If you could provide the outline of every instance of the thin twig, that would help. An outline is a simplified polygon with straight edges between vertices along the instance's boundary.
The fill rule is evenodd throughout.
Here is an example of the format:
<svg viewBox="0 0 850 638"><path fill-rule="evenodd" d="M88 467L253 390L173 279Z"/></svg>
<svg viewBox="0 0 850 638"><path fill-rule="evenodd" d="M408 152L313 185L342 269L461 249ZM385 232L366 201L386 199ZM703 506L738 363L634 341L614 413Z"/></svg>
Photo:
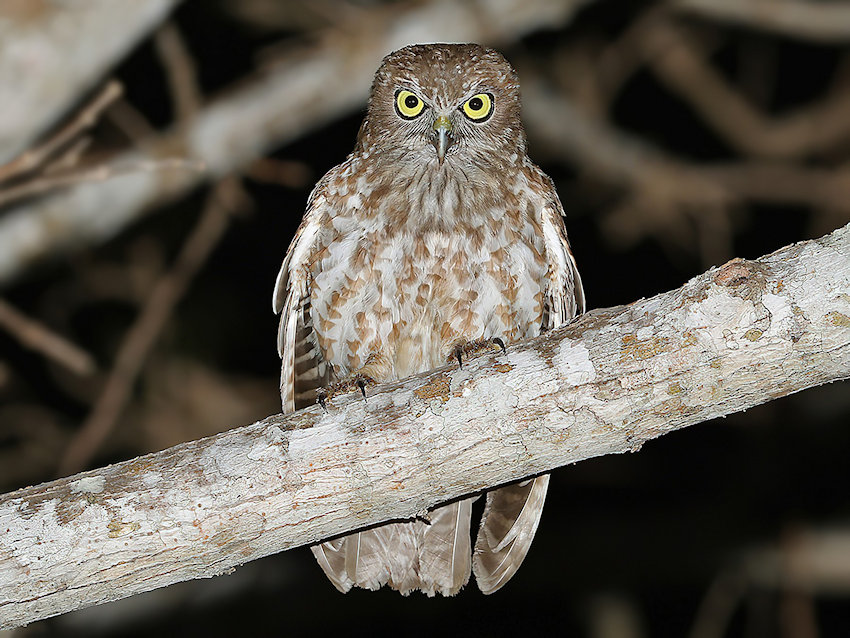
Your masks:
<svg viewBox="0 0 850 638"><path fill-rule="evenodd" d="M23 182L16 186L0 190L0 208L14 202L62 188L86 182L98 182L135 172L175 170L185 170L203 172L205 167L202 162L195 160L175 158L168 158L163 160L150 161L128 162L121 164L104 164L63 174L58 174L41 177Z"/></svg>
<svg viewBox="0 0 850 638"><path fill-rule="evenodd" d="M244 176L255 181L280 185L291 189L305 188L314 179L312 169L304 162L289 160L282 160L266 157L257 159L249 165L244 172Z"/></svg>
<svg viewBox="0 0 850 638"><path fill-rule="evenodd" d="M733 614L745 595L749 584L744 574L740 570L730 569L721 572L710 586L699 606L694 623L689 633L689 638L723 638Z"/></svg>
<svg viewBox="0 0 850 638"><path fill-rule="evenodd" d="M678 9L702 15L710 19L743 25L754 29L774 32L816 41L846 44L850 39L850 5L845 2L815 2L808 0L674 0L672 6Z"/></svg>
<svg viewBox="0 0 850 638"><path fill-rule="evenodd" d="M240 188L235 178L225 178L213 189L197 224L184 244L171 270L160 278L147 300L144 307L124 339L102 393L85 422L70 443L58 467L58 474L63 475L77 471L85 467L113 428L129 398L134 383L148 355L177 303L187 290L191 282L226 231L231 214L240 204Z"/></svg>
<svg viewBox="0 0 850 638"><path fill-rule="evenodd" d="M15 337L24 346L41 353L79 375L89 375L96 371L97 367L93 357L83 349L51 330L40 322L28 317L0 297L0 326Z"/></svg>
<svg viewBox="0 0 850 638"><path fill-rule="evenodd" d="M41 171L43 175L49 175L64 171L68 171L79 164L80 159L85 152L91 145L93 140L89 135L76 140L63 152L55 159L46 164Z"/></svg>
<svg viewBox="0 0 850 638"><path fill-rule="evenodd" d="M670 21L656 21L639 42L650 67L662 81L698 112L708 124L730 144L743 153L762 157L787 158L805 155L840 142L850 136L850 91L843 90L813 104L777 118L769 117L758 110L716 70L706 62L705 56L698 51L692 40Z"/></svg>
<svg viewBox="0 0 850 638"><path fill-rule="evenodd" d="M810 570L807 539L807 533L795 525L790 525L785 531L780 542L784 580L781 584L782 590L779 606L779 624L782 629L782 638L818 638L819 634L811 587L803 584L804 578L800 577Z"/></svg>
<svg viewBox="0 0 850 638"><path fill-rule="evenodd" d="M604 47L594 61L594 73L583 73L579 75L581 81L593 84L593 90L587 89L584 93L594 95L594 114L601 116L605 114L619 92L629 79L644 65L645 61L640 53L642 49L640 42L645 38L647 33L668 12L665 6L656 6L649 9L635 19L616 40Z"/></svg>
<svg viewBox="0 0 850 638"><path fill-rule="evenodd" d="M176 24L172 21L168 21L155 33L154 42L158 54L166 72L175 111L175 118L178 123L185 123L192 119L200 109L202 101L201 94L197 81L196 65L186 44Z"/></svg>
<svg viewBox="0 0 850 638"><path fill-rule="evenodd" d="M120 99L109 110L105 116L111 124L118 128L130 141L140 144L145 140L154 138L157 133L155 128L142 113L125 99Z"/></svg>
<svg viewBox="0 0 850 638"><path fill-rule="evenodd" d="M0 182L4 182L40 167L50 158L83 132L96 124L104 110L123 94L123 89L120 83L114 80L107 83L81 111L65 126L41 145L25 152L7 164L0 166Z"/></svg>

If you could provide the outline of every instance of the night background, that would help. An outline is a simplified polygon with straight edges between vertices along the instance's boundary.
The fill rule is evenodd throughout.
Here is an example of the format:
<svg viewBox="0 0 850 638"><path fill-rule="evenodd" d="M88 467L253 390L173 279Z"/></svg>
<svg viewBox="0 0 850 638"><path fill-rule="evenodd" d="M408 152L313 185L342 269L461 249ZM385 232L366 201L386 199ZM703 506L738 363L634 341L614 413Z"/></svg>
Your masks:
<svg viewBox="0 0 850 638"><path fill-rule="evenodd" d="M46 129L12 147L0 134L0 251L9 250L13 220L78 191L144 174L159 180L127 206L135 211L103 232L57 234L11 260L0 256L0 492L6 492L244 425L279 411L277 320L270 307L275 277L314 183L353 149L372 72L391 49L417 41L476 41L500 49L521 75L530 155L556 183L590 309L619 305L666 291L733 257L755 258L794 242L821 236L850 222L850 2L793 0L721 2L495 1L188 0L141 33L122 25L133 44L76 93ZM554 472L540 528L524 565L505 588L485 598L472 583L452 599L355 590L343 597L331 586L305 547L246 564L227 576L181 584L8 631L13 636L229 636L233 635L464 636L568 635L595 638L845 637L850 627L850 388L844 380L650 441L637 453L596 458ZM0 81L14 51L10 35L36 32L59 11L50 0L0 2ZM124 90L96 113L96 122L31 169L4 173L3 165L62 131L96 100L111 78ZM206 157L183 138L212 106L278 83L277 93L259 91L231 114L231 130ZM833 568L824 575L811 566L803 583L789 566L812 555ZM88 200L89 217L110 216L113 199ZM15 86L3 86L0 113L16 98ZM106 166L107 180L94 180L92 170ZM461 9L464 19L439 19ZM328 78L315 87L310 74ZM73 151L84 135L92 142Z"/></svg>

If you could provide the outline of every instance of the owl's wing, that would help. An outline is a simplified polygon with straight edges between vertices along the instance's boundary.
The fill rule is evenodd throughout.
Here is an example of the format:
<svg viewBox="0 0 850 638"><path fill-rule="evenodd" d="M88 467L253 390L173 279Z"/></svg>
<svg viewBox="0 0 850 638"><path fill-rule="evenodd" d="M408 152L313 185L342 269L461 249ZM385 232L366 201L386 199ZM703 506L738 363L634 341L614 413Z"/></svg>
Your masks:
<svg viewBox="0 0 850 638"><path fill-rule="evenodd" d="M509 485L487 493L485 508L475 546L473 568L477 584L484 594L494 593L510 580L523 561L530 547L538 526L544 503L549 481L549 475L544 475L536 478Z"/></svg>
<svg viewBox="0 0 850 638"><path fill-rule="evenodd" d="M585 312L586 304L582 281L578 271L575 259L571 250L563 219L564 215L562 205L556 195L543 210L542 226L547 257L549 261L548 287L546 296L542 328L545 332L568 322L576 316Z"/></svg>
<svg viewBox="0 0 850 638"><path fill-rule="evenodd" d="M317 388L329 384L331 368L322 356L313 327L310 303L309 264L319 244L327 206L325 197L321 194L323 179L309 197L307 211L288 250L276 280L273 301L274 312L281 314L278 335L278 352L281 359L280 389L283 411L290 412L315 402Z"/></svg>
<svg viewBox="0 0 850 638"><path fill-rule="evenodd" d="M485 509L475 546L473 568L479 588L486 594L495 592L511 578L524 560L538 527L549 483L549 475L543 475L536 478L503 487L487 493ZM555 194L553 202L543 209L542 226L549 267L548 284L541 329L548 330L559 326L585 310L585 298L581 280L568 241L562 217L562 208Z"/></svg>

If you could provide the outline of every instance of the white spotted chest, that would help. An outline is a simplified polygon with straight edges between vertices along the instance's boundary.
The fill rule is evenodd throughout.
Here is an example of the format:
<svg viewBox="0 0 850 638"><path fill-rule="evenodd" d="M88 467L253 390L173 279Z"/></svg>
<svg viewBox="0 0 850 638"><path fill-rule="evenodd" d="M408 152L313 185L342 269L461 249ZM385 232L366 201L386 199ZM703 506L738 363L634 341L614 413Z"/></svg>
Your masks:
<svg viewBox="0 0 850 638"><path fill-rule="evenodd" d="M313 325L324 356L342 376L361 371L379 381L401 378L444 364L456 344L472 339L499 337L506 343L540 334L548 269L537 207L530 206L526 197L499 207L491 205L474 213L458 210L457 189L441 188L446 197L434 192L414 202L402 201L406 213L400 220L390 207L399 207L399 198L378 202L372 211L361 208L369 196L352 198L350 194L338 194L339 211L328 219L328 237L322 243L329 248L312 261L310 293ZM438 216L427 214L438 209Z"/></svg>

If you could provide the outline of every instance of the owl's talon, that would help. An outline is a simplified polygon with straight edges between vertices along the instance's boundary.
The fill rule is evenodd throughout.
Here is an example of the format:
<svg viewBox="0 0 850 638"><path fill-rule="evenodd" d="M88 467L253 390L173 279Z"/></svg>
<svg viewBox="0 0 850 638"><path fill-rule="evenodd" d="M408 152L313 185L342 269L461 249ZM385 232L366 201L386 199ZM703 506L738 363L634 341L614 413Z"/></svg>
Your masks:
<svg viewBox="0 0 850 638"><path fill-rule="evenodd" d="M458 367L462 369L463 365L462 359L463 359L464 345L457 345L454 349L453 353L454 357L458 364Z"/></svg>
<svg viewBox="0 0 850 638"><path fill-rule="evenodd" d="M501 349L502 354L506 354L506 347L504 342L501 338L497 337L494 337L490 340Z"/></svg>
<svg viewBox="0 0 850 638"><path fill-rule="evenodd" d="M484 338L468 341L461 341L456 343L448 360L457 362L459 369L463 367L463 359L480 354L484 351L491 350L494 346L499 348L502 354L506 354L506 346L503 340L499 337Z"/></svg>
<svg viewBox="0 0 850 638"><path fill-rule="evenodd" d="M317 390L317 402L327 411L329 401L339 394L344 394L358 389L365 401L367 397L366 392L366 388L376 383L373 378L367 375L356 373L337 382L328 385Z"/></svg>
<svg viewBox="0 0 850 638"><path fill-rule="evenodd" d="M328 392L323 388L319 388L317 391L317 403L322 407L325 412L328 412L327 404Z"/></svg>

